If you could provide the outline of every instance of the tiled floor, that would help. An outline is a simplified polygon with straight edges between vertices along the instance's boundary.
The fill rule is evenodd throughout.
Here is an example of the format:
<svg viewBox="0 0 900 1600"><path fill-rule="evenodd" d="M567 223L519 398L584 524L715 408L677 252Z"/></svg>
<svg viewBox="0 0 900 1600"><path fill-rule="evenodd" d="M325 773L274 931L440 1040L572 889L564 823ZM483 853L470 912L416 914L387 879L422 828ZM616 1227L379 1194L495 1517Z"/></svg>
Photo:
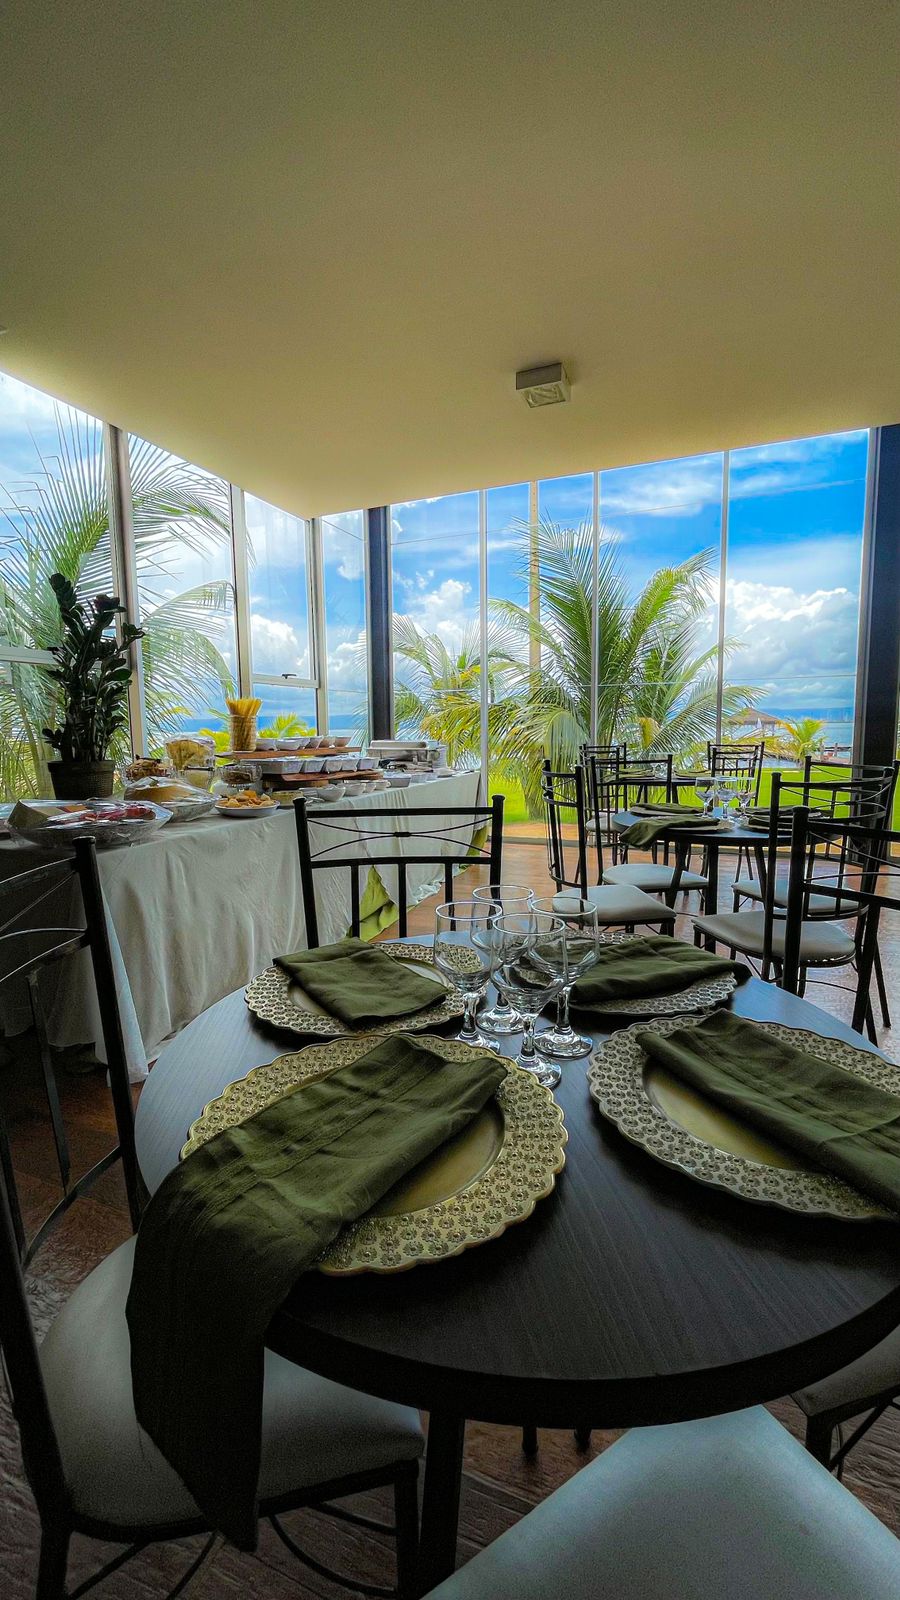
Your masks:
<svg viewBox="0 0 900 1600"><path fill-rule="evenodd" d="M522 1455L518 1430L473 1424L467 1429L466 1468L458 1557L464 1561L609 1444L614 1434L595 1432L589 1454L579 1453L569 1432L542 1432L538 1457L531 1462ZM91 1267L128 1234L118 1175L112 1173L72 1213L41 1256L31 1286L37 1324L44 1330L59 1306ZM222 1549L191 1591L202 1600L231 1596L238 1600L330 1600L342 1593L330 1583L295 1565L271 1533L264 1531L257 1558ZM32 1499L23 1477L15 1427L4 1394L0 1396L0 1595L5 1600L24 1600L32 1594L38 1530ZM53 1201L52 1172L42 1131L42 1099L35 1087L33 1064L21 1049L0 1068L5 1102L12 1115L17 1163L28 1205L38 1216ZM849 1460L845 1482L887 1524L900 1533L900 1415L888 1413ZM292 1531L314 1556L352 1571L367 1583L392 1581L390 1552L384 1541L305 1512L292 1519ZM101 1074L78 1078L61 1071L60 1082L77 1165L83 1170L108 1146L110 1127L107 1092ZM159 1600L188 1563L193 1541L182 1546L154 1547L109 1580L101 1592L111 1600ZM550 891L543 848L522 843L513 834L506 849L503 879ZM886 921L882 943L888 987L900 1010L900 918ZM88 1540L77 1540L73 1549L70 1582L78 1582L106 1555ZM847 988L811 985L808 998L848 1019L851 1001ZM410 932L432 933L434 901L416 908L410 919ZM791 1429L798 1431L799 1415L788 1400L772 1408ZM485 879L484 867L468 870L457 882L461 897L467 886ZM899 1059L900 1038L886 1031L881 1042L892 1059ZM689 933L687 919L678 930Z"/></svg>

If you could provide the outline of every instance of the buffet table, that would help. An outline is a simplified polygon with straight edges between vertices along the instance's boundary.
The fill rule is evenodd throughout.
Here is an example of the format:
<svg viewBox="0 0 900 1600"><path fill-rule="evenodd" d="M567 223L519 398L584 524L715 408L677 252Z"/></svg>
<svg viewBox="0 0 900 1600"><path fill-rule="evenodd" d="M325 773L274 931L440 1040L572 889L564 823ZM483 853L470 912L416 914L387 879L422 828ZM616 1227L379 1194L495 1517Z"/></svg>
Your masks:
<svg viewBox="0 0 900 1600"><path fill-rule="evenodd" d="M306 945L293 811L281 810L247 822L215 814L193 823L169 824L145 843L103 851L98 856L103 891L124 964L143 1050L130 1050L133 1078L144 1076L161 1043L205 1009L267 967L275 954ZM88 955L83 952L56 969L43 997L50 1041L58 1047L95 1042L100 1032ZM480 790L480 772L468 772L360 797L358 804L372 810L392 807L476 805ZM317 905L321 943L343 937L350 921L350 871L317 874ZM32 863L35 854L6 840L0 843L0 880L12 877ZM5 1033L16 1033L31 1022L25 993L5 1001L0 1017ZM407 872L411 905L441 886L431 864ZM391 878L384 872L384 891L373 898L375 926L390 918ZM338 835L323 828L313 830L314 849L332 847ZM59 905L60 920L78 922L80 907ZM346 798L327 807L329 818L353 807ZM363 860L373 847L361 838L354 846ZM123 995L123 1019L128 1032L130 997ZM342 855L354 838L341 830Z"/></svg>

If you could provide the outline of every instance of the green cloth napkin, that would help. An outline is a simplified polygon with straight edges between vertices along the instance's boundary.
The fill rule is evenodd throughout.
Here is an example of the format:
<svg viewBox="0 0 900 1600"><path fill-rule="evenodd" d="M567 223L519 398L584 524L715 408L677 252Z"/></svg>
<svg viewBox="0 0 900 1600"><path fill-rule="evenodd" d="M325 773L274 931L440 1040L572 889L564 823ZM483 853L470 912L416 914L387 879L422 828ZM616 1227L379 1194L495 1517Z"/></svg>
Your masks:
<svg viewBox="0 0 900 1600"><path fill-rule="evenodd" d="M719 820L711 816L705 816L697 807L689 807L673 802L648 803L636 804L629 809L640 819L623 830L619 841L628 847L647 848L654 844L668 829L680 826L715 829Z"/></svg>
<svg viewBox="0 0 900 1600"><path fill-rule="evenodd" d="M900 1098L773 1036L753 1023L720 1011L693 1028L677 1029L666 1035L644 1030L636 1036L647 1054L723 1108L895 1210L900 1212Z"/></svg>
<svg viewBox="0 0 900 1600"><path fill-rule="evenodd" d="M235 1128L217 1134L170 1173L151 1200L139 1228L127 1308L136 1417L184 1481L210 1522L243 1549L255 1549L265 1331L299 1277L346 1224L365 1213L405 1174L468 1123L494 1093L505 1075L506 1065L484 1052L452 1064L409 1038L384 1039L350 1065L300 1087Z"/></svg>
<svg viewBox="0 0 900 1600"><path fill-rule="evenodd" d="M729 972L746 971L734 961L719 957L669 936L647 936L623 943L604 946L596 964L575 981L570 994L570 1004L585 1010L602 1002L668 993L683 989L696 980Z"/></svg>
<svg viewBox="0 0 900 1600"><path fill-rule="evenodd" d="M417 972L407 963L399 962L377 947L357 938L348 938L336 944L277 957L274 963L331 1015L348 1025L360 1028L412 1014L436 1003L447 990L440 981Z"/></svg>

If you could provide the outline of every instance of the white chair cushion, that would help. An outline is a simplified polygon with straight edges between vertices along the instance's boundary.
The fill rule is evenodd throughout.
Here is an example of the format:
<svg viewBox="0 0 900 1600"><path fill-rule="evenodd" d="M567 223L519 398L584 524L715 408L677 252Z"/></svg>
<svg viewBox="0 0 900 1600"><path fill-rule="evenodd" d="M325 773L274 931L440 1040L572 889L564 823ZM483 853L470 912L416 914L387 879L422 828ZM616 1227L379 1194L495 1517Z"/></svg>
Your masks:
<svg viewBox="0 0 900 1600"><path fill-rule="evenodd" d="M718 942L747 954L761 956L764 950L764 911L730 913L693 919L695 929L714 938ZM804 922L801 934L801 964L848 963L856 955L853 938L835 923L817 922ZM782 918L773 925L772 952L777 959L783 956L786 924Z"/></svg>
<svg viewBox="0 0 900 1600"><path fill-rule="evenodd" d="M133 1238L114 1252L81 1283L54 1322L41 1347L41 1364L67 1481L77 1513L125 1526L146 1526L193 1519L201 1514L184 1484L135 1419L125 1305L130 1283L134 1245ZM334 1384L266 1351L259 1497L263 1500L347 1475L419 1457L424 1447L418 1412Z"/></svg>
<svg viewBox="0 0 900 1600"><path fill-rule="evenodd" d="M603 884L625 884L650 893L664 893L671 888L675 875L675 868L670 865L650 863L624 863L605 870L603 876ZM680 877L679 890L705 889L708 885L708 879L700 874L685 869Z"/></svg>
<svg viewBox="0 0 900 1600"><path fill-rule="evenodd" d="M598 921L608 925L627 925L659 922L675 919L677 912L640 890L625 886L603 885L588 887L585 898L598 909ZM554 908L561 910L576 903L581 898L577 890L570 889L557 893L553 898Z"/></svg>
<svg viewBox="0 0 900 1600"><path fill-rule="evenodd" d="M656 1600L895 1600L900 1591L900 1542L761 1408L695 1423L632 1430L437 1589L430 1600Z"/></svg>
<svg viewBox="0 0 900 1600"><path fill-rule="evenodd" d="M848 899L838 901L827 896L819 894L810 894L808 905L808 915L812 918L825 918L837 920L858 915L859 905ZM753 880L741 880L733 882L732 891L742 897L762 901L764 897L759 884ZM775 885L774 902L777 907L783 909L787 907L788 894L787 883Z"/></svg>
<svg viewBox="0 0 900 1600"><path fill-rule="evenodd" d="M864 1410L879 1397L900 1392L900 1326L885 1339L849 1365L796 1393L792 1396L808 1416L815 1416L823 1412L840 1411L850 1416Z"/></svg>

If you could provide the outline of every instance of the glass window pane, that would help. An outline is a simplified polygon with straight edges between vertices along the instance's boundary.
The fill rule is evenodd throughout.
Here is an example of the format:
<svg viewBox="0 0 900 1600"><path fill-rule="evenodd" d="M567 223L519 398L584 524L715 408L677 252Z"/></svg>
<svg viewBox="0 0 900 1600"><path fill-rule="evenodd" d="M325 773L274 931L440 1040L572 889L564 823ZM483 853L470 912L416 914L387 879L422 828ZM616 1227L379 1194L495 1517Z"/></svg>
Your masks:
<svg viewBox="0 0 900 1600"><path fill-rule="evenodd" d="M726 663L728 679L748 685L748 708L731 716L729 727L738 736L761 736L767 739L770 761L795 767L808 752L840 763L851 760L858 636L859 593L869 434L859 431L735 451L731 455L725 633L738 644Z"/></svg>
<svg viewBox="0 0 900 1600"><path fill-rule="evenodd" d="M173 732L220 726L215 715L224 713L224 696L232 691L236 674L233 567L228 487L224 481L147 440L130 436L129 447L133 523L141 622L146 632L142 645L146 717L145 741L148 752L157 751Z"/></svg>
<svg viewBox="0 0 900 1600"><path fill-rule="evenodd" d="M48 647L60 638L58 610L48 579L58 569L73 581L84 599L112 590L109 530L102 423L4 374L0 374L0 645L23 650ZM5 661L0 669L0 789L4 798L51 793L46 761L49 754L40 735L43 727L57 724L57 699L53 683L36 663ZM124 755L128 741L125 734L113 754Z"/></svg>
<svg viewBox="0 0 900 1600"><path fill-rule="evenodd" d="M480 671L478 493L469 493L393 505L392 515L393 647L395 726L398 736L435 739L446 744L452 765L477 766L480 758Z"/></svg>
<svg viewBox="0 0 900 1600"><path fill-rule="evenodd" d="M248 537L251 643L254 676L283 674L310 681L315 677L310 644L310 616L307 562L307 529L305 521L248 494L245 498L245 514Z"/></svg>
<svg viewBox="0 0 900 1600"><path fill-rule="evenodd" d="M310 688L297 689L288 684L276 685L254 681L252 693L262 701L258 717L258 732L264 736L279 735L283 737L315 732L317 728L315 690Z"/></svg>
<svg viewBox="0 0 900 1600"><path fill-rule="evenodd" d="M368 713L367 686L364 511L356 510L321 518L322 564L324 586L325 642L327 666L329 732L362 737L366 729Z"/></svg>
<svg viewBox="0 0 900 1600"><path fill-rule="evenodd" d="M522 759L527 742L523 718L527 699L526 677L529 659L528 574L530 485L525 483L487 491L487 568L489 607L488 630L488 655L490 682L488 725L489 793L505 794L505 823L510 826L539 815L538 778L540 762Z"/></svg>
<svg viewBox="0 0 900 1600"><path fill-rule="evenodd" d="M713 454L607 470L600 473L601 538L599 584L597 742L627 742L630 752L674 753L680 764L706 758L706 741L716 737L718 645L718 610L722 516L723 454Z"/></svg>

